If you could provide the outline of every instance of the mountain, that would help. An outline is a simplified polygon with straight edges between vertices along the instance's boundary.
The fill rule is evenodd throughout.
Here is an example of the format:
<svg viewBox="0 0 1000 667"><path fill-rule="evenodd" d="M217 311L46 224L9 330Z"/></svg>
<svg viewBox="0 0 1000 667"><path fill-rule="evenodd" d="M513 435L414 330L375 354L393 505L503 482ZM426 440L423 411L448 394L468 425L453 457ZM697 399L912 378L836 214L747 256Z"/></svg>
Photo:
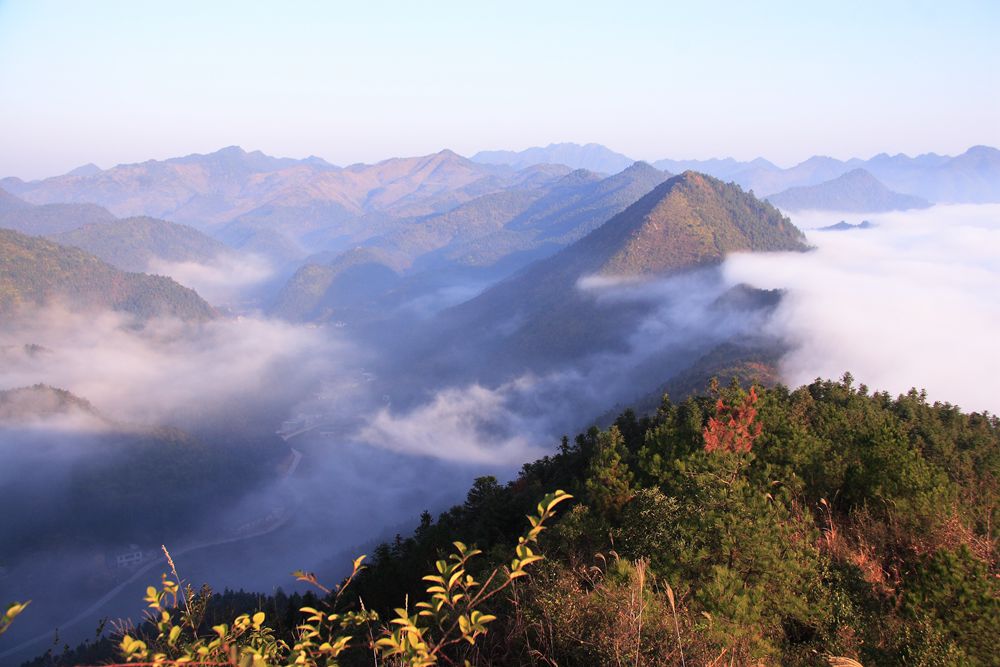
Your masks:
<svg viewBox="0 0 1000 667"><path fill-rule="evenodd" d="M941 164L922 169L912 169L909 175L891 173L884 177L875 171L890 187L923 195L936 202L960 203L991 203L1000 202L1000 150L986 146L976 146Z"/></svg>
<svg viewBox="0 0 1000 667"><path fill-rule="evenodd" d="M891 190L925 199L932 202L953 203L983 203L1000 201L1000 150L985 146L975 146L955 157L929 153L916 156L879 154L867 160L858 158L842 160L824 156L814 156L785 170L761 158L748 162L741 162L731 159L696 161L661 160L653 163L656 167L676 172L686 169L694 169L737 184L760 195L769 196L791 188L818 185L860 168L869 172Z"/></svg>
<svg viewBox="0 0 1000 667"><path fill-rule="evenodd" d="M583 236L618 213L665 180L667 175L642 162L606 179L585 170L577 170L541 187L519 188L484 195L443 213L421 218L341 254L321 253L299 269L281 292L271 312L288 319L345 318L344 307L356 308L362 304L396 305L377 300L379 289L393 292L384 296L396 299L419 298L425 290L437 290L448 285L428 275L458 271L458 281L492 281L505 276L536 259L547 256ZM354 292L366 295L361 301Z"/></svg>
<svg viewBox="0 0 1000 667"><path fill-rule="evenodd" d="M104 208L93 204L67 204L59 203L43 205L33 205L0 188L0 228L13 229L27 234L38 235L54 234L74 229L82 225L114 220L114 216Z"/></svg>
<svg viewBox="0 0 1000 667"><path fill-rule="evenodd" d="M695 171L728 181L738 180L742 173L757 171L780 171L779 167L761 157L748 162L739 161L731 158L716 158L704 160L682 160L664 159L653 162L653 167L675 173L681 173L685 171Z"/></svg>
<svg viewBox="0 0 1000 667"><path fill-rule="evenodd" d="M874 228L874 224L867 220L865 220L857 224L852 224L842 220L841 222L826 226L817 228L816 231L828 232L830 231L837 232L857 230L864 230Z"/></svg>
<svg viewBox="0 0 1000 667"><path fill-rule="evenodd" d="M90 402L67 391L40 384L32 386L0 391L0 424L9 424L28 423L60 416L85 416L97 422L104 420Z"/></svg>
<svg viewBox="0 0 1000 667"><path fill-rule="evenodd" d="M729 252L805 250L804 235L774 207L742 191L739 187L702 174L686 172L663 183L597 229L548 259L541 260L469 301L443 313L443 331L433 335L450 351L473 344L481 350L475 353L488 366L489 350L508 361L515 358L540 371L560 362L601 351L620 348L627 331L650 306L636 303L603 304L579 288L583 279L605 284L634 283L717 265Z"/></svg>
<svg viewBox="0 0 1000 667"><path fill-rule="evenodd" d="M144 320L161 315L172 316L187 320L207 320L216 316L214 310L193 291L165 277L123 272L78 249L66 247L45 239L32 237L10 230L0 230L0 313L7 317L15 315L20 308L31 305L42 305L55 302L70 308L83 310L107 308L130 313Z"/></svg>
<svg viewBox="0 0 1000 667"><path fill-rule="evenodd" d="M3 189L0 189L0 215L8 212L22 210L30 207L30 204L29 204L15 195Z"/></svg>
<svg viewBox="0 0 1000 667"><path fill-rule="evenodd" d="M67 172L66 176L78 176L83 177L95 175L101 171L100 167L93 163L87 163Z"/></svg>
<svg viewBox="0 0 1000 667"><path fill-rule="evenodd" d="M898 193L888 189L868 171L859 168L848 172L832 180L817 185L795 187L768 197L768 201L784 210L796 211L807 210L828 210L852 212L880 212L930 207L930 203L918 197Z"/></svg>
<svg viewBox="0 0 1000 667"><path fill-rule="evenodd" d="M359 247L336 256L326 264L307 263L294 274L279 294L270 312L275 316L294 321L341 319L348 317L344 311L351 311L372 303L384 292L396 286L407 263L406 259L376 247Z"/></svg>
<svg viewBox="0 0 1000 667"><path fill-rule="evenodd" d="M753 251L800 250L805 248L802 233L775 209L732 185L696 172L686 172L663 183L620 214L554 258L546 272L550 275L572 273L575 278L589 274L620 277L670 273L718 262L729 252Z"/></svg>
<svg viewBox="0 0 1000 667"><path fill-rule="evenodd" d="M615 175L605 178L587 170L577 170L544 187L531 190L511 190L478 198L452 210L407 226L385 237L385 242L415 257L434 251L432 255L424 258L425 264L431 257L466 266L490 266L516 253L535 258L550 254L582 237L633 203L669 176L645 163L637 162Z"/></svg>
<svg viewBox="0 0 1000 667"><path fill-rule="evenodd" d="M161 260L167 262L194 262L202 264L210 264L222 256L234 252L223 244L188 226L147 217L135 217L85 225L77 229L50 236L51 240L63 245L79 248L124 271L141 272L149 270L151 260Z"/></svg>
<svg viewBox="0 0 1000 667"><path fill-rule="evenodd" d="M275 210L290 209L295 218L297 209L314 205L335 206L351 215L398 208L402 215L420 215L444 209L483 193L502 189L519 180L513 169L475 163L447 150L431 155L412 158L394 158L371 165L358 164L340 169L317 158L298 160L270 157L258 151L247 152L238 147L229 147L207 155L197 154L165 160L121 165L88 176L66 175L29 183L8 179L18 195L32 203L87 202L100 204L121 217L146 215L191 224L204 228L217 226L267 205Z"/></svg>
<svg viewBox="0 0 1000 667"><path fill-rule="evenodd" d="M635 160L599 144L591 143L584 145L572 143L554 143L544 147L533 147L518 152L505 150L481 151L472 156L472 161L487 164L503 164L519 169L538 164L561 164L576 169L581 169L608 174L618 173L632 164Z"/></svg>

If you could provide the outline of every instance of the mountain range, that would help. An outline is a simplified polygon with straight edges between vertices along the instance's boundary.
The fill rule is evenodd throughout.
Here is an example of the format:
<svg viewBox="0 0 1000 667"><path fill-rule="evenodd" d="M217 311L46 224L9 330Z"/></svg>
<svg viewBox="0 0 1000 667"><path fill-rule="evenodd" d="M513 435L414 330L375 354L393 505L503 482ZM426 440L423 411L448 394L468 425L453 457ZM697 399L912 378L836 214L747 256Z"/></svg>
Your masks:
<svg viewBox="0 0 1000 667"><path fill-rule="evenodd" d="M430 155L339 167L314 156L304 159L278 158L232 146L213 153L119 165L103 171L89 164L60 176L29 182L10 177L0 181L7 194L0 199L0 224L35 234L58 234L87 223L107 222L114 217L148 216L188 225L236 249L259 253L290 274L313 254L345 252L360 244L376 245L412 264L417 254L430 261L482 266L522 253L527 258L543 247L542 255L566 245L622 209L594 207L588 214L581 198L572 214L559 198L587 196L584 190L602 180L601 174L620 174L636 161L597 144L561 144L518 151L484 151L466 159L447 149ZM915 157L881 154L869 159L839 160L818 155L785 170L762 158L744 162L731 159L656 161L651 167L669 174L693 169L739 185L761 196L811 197L815 205L849 211L868 198L880 208L914 205L915 201L878 193L860 179L836 180L861 168L892 192L935 202L1000 202L1000 150L979 145L956 157L928 154ZM785 194L789 189L829 184L822 192ZM558 208L570 217L561 221L553 217ZM569 218L591 215L590 221Z"/></svg>
<svg viewBox="0 0 1000 667"><path fill-rule="evenodd" d="M421 285L426 286L428 274L445 272L482 280L495 280L535 260L548 256L592 231L665 180L668 175L644 163L636 163L620 173L604 178L593 172L579 169L551 182L484 195L443 213L422 218L343 253L328 252L313 256L296 273L279 296L272 312L293 320L335 316L348 302L356 305L359 295L376 296L391 289L398 295L409 295ZM403 273L410 274L409 285L403 284Z"/></svg>
<svg viewBox="0 0 1000 667"><path fill-rule="evenodd" d="M976 146L955 157L930 153L912 157L903 154L891 155L883 153L868 159L853 158L846 161L824 156L814 156L789 168L782 168L763 158L740 162L732 158L697 160L664 159L652 162L653 167L674 173L690 170L702 172L727 181L732 181L759 195L769 196L792 187L817 185L837 178L854 169L863 168L892 190L940 203L983 203L1000 201L1000 150L987 146ZM570 167L582 167L594 155L612 156L617 162L608 162L607 166L635 160L597 145L555 144L546 147L531 148L520 152L492 151L475 155L472 159L523 167L545 163L565 164Z"/></svg>

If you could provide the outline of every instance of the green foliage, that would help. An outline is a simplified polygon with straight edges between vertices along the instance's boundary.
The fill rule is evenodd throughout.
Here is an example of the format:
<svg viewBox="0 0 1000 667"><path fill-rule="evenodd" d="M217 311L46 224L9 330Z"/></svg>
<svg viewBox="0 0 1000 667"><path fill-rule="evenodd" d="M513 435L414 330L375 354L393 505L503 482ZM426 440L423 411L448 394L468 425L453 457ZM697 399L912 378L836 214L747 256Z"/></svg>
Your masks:
<svg viewBox="0 0 1000 667"><path fill-rule="evenodd" d="M929 404L919 391L895 398L855 386L847 375L841 382L817 381L805 387L743 390L737 384L676 405L665 398L655 415L622 414L608 430L592 429L560 444L555 453L524 466L518 478L504 485L490 477L477 479L465 502L434 519L426 512L413 535L380 546L367 569L356 567L351 590L366 603L360 612L342 608L337 594L309 607L311 664L320 648L336 653L336 664L525 664L593 665L598 664L995 665L994 642L1000 631L996 481L1000 475L1000 420L989 414L964 413L950 404ZM280 624L269 638L254 639L254 607L244 607L245 620L229 624L203 641L281 656L293 656L301 632ZM543 535L553 505L568 495L549 496L538 506L534 500L552 488L566 488L581 500ZM336 641L373 627L375 617L390 620L364 640ZM529 579L519 574L543 552L549 557ZM523 535L519 517L533 512L530 531ZM518 539L514 561L504 545ZM132 638L151 647L159 638ZM183 629L179 641L194 641Z"/></svg>
<svg viewBox="0 0 1000 667"><path fill-rule="evenodd" d="M139 272L146 271L153 258L171 262L190 262L209 263L230 252L222 243L205 235L189 226L148 217L133 217L83 225L74 229L49 236L52 240L62 245L76 247L97 257L107 263L126 271Z"/></svg>
<svg viewBox="0 0 1000 667"><path fill-rule="evenodd" d="M599 435L595 452L591 459L585 486L590 503L601 514L611 517L616 516L633 495L631 484L633 477L627 463L623 460L626 454L623 437L617 426L612 426L609 430Z"/></svg>
<svg viewBox="0 0 1000 667"><path fill-rule="evenodd" d="M221 664L243 667L262 667L274 665L338 665L350 657L352 649L367 648L387 664L427 667L443 661L452 665L457 656L473 649L497 617L482 610L487 602L529 574L526 568L544 559L536 550L539 537L553 518L557 505L573 497L562 490L546 495L536 506L537 513L528 517L530 527L519 539L509 566L495 569L480 583L468 570L469 561L483 552L455 541L453 554L435 563L436 572L422 577L426 584L425 599L415 604L415 614L408 607L396 608L387 626L376 627L380 617L376 611L347 609L343 608L344 593L362 570L365 556L356 558L348 578L333 591L320 585L312 573L296 572L297 579L313 584L329 596L324 604L299 608L303 617L290 640L279 638L262 611L240 614L230 623L211 624L211 632L204 632L208 592L198 593L163 574L161 587L147 587L147 622L140 630L124 632L117 648L126 663L179 664ZM12 620L26 605L12 605L7 613ZM0 625L1 633L8 622L6 615Z"/></svg>
<svg viewBox="0 0 1000 667"><path fill-rule="evenodd" d="M71 303L73 307L83 309L109 308L131 314L142 320L163 315L198 321L212 319L215 311L193 291L180 285L168 278L137 273L125 273L78 249L65 247L49 241L24 235L10 230L0 229L0 315L11 316L23 307L43 305L53 302Z"/></svg>
<svg viewBox="0 0 1000 667"><path fill-rule="evenodd" d="M2 616L0 616L0 635L2 635L11 625L16 617L21 614L30 603L30 601L22 603L15 602L8 605Z"/></svg>

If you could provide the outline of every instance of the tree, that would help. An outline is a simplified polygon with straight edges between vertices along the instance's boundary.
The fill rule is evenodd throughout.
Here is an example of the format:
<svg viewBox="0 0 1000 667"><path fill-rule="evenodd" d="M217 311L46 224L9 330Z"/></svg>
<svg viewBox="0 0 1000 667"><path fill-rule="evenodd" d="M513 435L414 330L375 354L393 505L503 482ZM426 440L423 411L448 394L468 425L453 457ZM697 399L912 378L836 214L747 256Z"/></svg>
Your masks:
<svg viewBox="0 0 1000 667"><path fill-rule="evenodd" d="M627 453L622 435L617 426L613 426L607 431L599 434L596 448L589 464L585 486L590 502L596 511L607 518L613 518L618 516L622 508L633 496L632 482L633 475L624 459Z"/></svg>

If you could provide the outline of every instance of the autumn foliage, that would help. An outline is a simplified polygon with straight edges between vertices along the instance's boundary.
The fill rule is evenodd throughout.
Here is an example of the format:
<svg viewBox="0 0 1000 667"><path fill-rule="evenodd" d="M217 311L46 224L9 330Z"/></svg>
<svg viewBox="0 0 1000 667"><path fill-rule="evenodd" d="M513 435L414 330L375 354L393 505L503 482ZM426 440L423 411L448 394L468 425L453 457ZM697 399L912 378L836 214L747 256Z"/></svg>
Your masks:
<svg viewBox="0 0 1000 667"><path fill-rule="evenodd" d="M716 415L709 418L708 423L703 432L706 452L722 451L741 453L749 452L754 442L761 432L761 424L754 421L758 412L755 406L758 398L755 388L751 387L748 394L739 404L727 405L721 397L716 402Z"/></svg>

